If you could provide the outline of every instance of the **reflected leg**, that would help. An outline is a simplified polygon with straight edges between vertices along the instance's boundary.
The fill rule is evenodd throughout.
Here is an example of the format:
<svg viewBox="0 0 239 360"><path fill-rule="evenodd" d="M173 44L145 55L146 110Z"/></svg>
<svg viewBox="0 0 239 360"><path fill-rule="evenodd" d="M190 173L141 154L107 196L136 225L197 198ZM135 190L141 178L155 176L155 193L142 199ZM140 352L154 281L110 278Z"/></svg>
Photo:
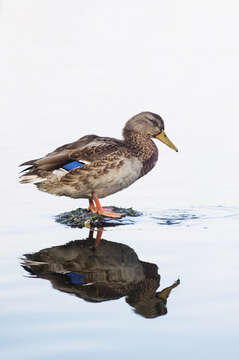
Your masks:
<svg viewBox="0 0 239 360"><path fill-rule="evenodd" d="M96 238L94 242L93 249L96 249L98 246L102 237L103 232L104 228L99 228L98 227L97 232Z"/></svg>

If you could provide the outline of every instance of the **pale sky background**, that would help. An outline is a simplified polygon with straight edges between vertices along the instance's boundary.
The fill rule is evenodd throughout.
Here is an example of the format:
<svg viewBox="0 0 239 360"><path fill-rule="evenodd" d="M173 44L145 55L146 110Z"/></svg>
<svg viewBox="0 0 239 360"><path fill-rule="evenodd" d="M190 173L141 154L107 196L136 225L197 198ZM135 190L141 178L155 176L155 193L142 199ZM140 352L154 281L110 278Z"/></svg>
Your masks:
<svg viewBox="0 0 239 360"><path fill-rule="evenodd" d="M121 359L133 354L140 360L160 354L165 360L178 358L200 360L238 358L238 271L238 146L239 124L238 116L239 60L239 2L231 0L136 0L90 0L0 0L0 56L1 180L1 249L0 274L3 321L1 341L4 359L78 359L83 352L82 359ZM176 153L158 141L159 162L152 171L127 189L101 200L103 205L131 206L146 213L134 226L121 226L104 231L104 239L127 244L134 249L141 260L157 264L162 277L161 290L180 277L181 284L169 298L167 316L151 322L134 315L123 299L96 305L87 303L52 289L49 282L26 278L20 267L20 258L24 254L86 237L89 229L73 229L54 222L54 216L65 211L88 206L87 200L56 197L38 191L31 185L20 185L17 181L19 163L40 157L59 146L89 134L120 137L123 126L130 117L145 110L160 114L165 120L166 133L180 151ZM178 217L183 225L163 226L158 223L160 213ZM198 218L190 221L190 214L199 214Z"/></svg>
<svg viewBox="0 0 239 360"><path fill-rule="evenodd" d="M125 1L115 2L107 0L85 2L76 0L39 0L2 0L0 10L0 40L1 44L0 71L1 151L5 176L1 179L7 203L35 202L41 207L50 208L53 213L57 210L88 206L86 201L54 198L36 191L33 187L16 184L17 165L24 161L42 156L57 147L87 134L93 134L120 137L124 124L132 115L146 110L158 113L164 118L167 136L179 147L179 154L157 142L161 159L154 170L129 188L104 200L104 204L163 208L204 205L238 205L238 165L238 85L239 75L238 14L239 6L237 1L160 1ZM139 192L143 197L142 204L138 198Z"/></svg>

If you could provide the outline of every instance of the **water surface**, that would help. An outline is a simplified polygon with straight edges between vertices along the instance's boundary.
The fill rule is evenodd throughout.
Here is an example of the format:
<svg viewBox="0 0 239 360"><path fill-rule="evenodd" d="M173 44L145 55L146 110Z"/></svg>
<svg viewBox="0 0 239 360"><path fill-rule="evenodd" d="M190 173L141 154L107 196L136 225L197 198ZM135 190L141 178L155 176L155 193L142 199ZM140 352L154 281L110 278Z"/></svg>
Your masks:
<svg viewBox="0 0 239 360"><path fill-rule="evenodd" d="M1 261L2 317L1 351L3 357L9 359L22 358L26 359L59 358L76 359L80 357L91 359L93 355L101 359L129 357L131 353L141 359L159 353L167 359L171 359L179 355L187 359L205 359L214 358L223 359L226 355L236 359L237 352L236 339L238 327L238 313L237 309L238 287L237 288L238 268L237 253L238 249L239 209L225 206L184 209L167 209L145 213L135 224L105 229L103 233L103 241L91 255L90 251L89 229L71 229L55 222L52 217L38 215L39 227L35 215L31 215L34 221L26 231L13 231L5 235L4 256ZM39 259L46 265L34 276L20 266L24 255L51 248L58 253L58 259L51 257L52 268L47 268L46 259ZM87 250L77 248L77 256L68 254L65 259L60 250L68 243L81 244L88 241ZM173 289L165 302L155 296L171 285L179 278L181 283ZM35 269L39 269L43 264L35 264ZM86 279L82 280L78 275L83 273ZM104 253L105 244L111 244ZM81 260L84 266L79 268ZM100 283L97 289L96 283Z"/></svg>

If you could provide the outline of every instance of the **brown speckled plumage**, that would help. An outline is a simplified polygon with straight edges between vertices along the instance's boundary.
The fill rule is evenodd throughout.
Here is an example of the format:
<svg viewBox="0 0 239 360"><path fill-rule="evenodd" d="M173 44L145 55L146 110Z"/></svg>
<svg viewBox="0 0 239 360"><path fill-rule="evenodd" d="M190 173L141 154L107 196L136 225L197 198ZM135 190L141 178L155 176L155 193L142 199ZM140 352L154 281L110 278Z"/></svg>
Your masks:
<svg viewBox="0 0 239 360"><path fill-rule="evenodd" d="M61 196L68 196L74 198L91 198L94 193L98 198L102 198L125 188L150 171L156 164L158 157L158 150L152 139L158 135L164 128L164 123L160 116L149 112L143 112L130 119L126 124L123 130L123 140L120 140L108 137L101 137L94 135L87 135L72 143L64 145L58 148L44 157L26 162L20 165L28 165L28 167L20 178L20 183L35 183L39 190ZM69 172L62 170L62 166L72 161L80 161L86 164L83 166L73 169Z"/></svg>

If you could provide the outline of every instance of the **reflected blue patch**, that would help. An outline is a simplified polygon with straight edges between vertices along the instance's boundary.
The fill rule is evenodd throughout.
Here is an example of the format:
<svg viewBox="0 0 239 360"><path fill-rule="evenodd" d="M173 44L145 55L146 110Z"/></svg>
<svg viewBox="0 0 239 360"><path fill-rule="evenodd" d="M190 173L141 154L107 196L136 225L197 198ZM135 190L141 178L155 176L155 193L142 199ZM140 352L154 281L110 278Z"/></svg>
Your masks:
<svg viewBox="0 0 239 360"><path fill-rule="evenodd" d="M69 171L75 168L80 167L85 165L85 163L77 161L73 161L71 162L70 162L66 164L63 166L61 167L64 169L68 171Z"/></svg>
<svg viewBox="0 0 239 360"><path fill-rule="evenodd" d="M67 275L70 279L72 284L81 285L85 283L84 280L84 275L79 273L71 272L68 273L64 275Z"/></svg>

